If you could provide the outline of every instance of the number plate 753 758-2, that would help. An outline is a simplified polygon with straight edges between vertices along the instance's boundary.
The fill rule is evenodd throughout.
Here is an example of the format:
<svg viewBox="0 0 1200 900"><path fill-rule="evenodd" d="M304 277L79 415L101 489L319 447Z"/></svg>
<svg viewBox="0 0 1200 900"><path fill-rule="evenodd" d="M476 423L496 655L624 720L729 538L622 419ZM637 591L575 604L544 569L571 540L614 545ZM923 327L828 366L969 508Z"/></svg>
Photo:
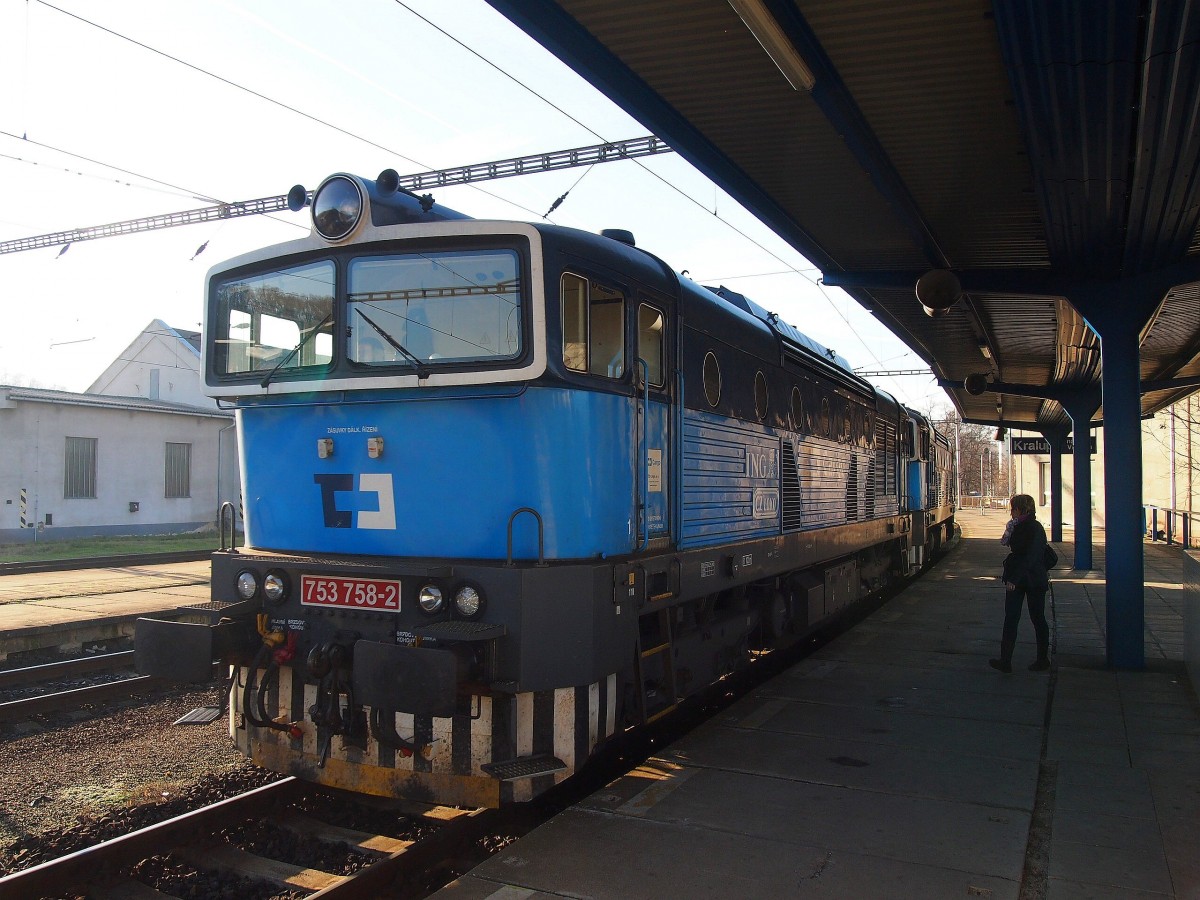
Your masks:
<svg viewBox="0 0 1200 900"><path fill-rule="evenodd" d="M323 577L304 575L301 579L301 601L303 605L313 606L398 612L400 608L401 581L351 578L328 576Z"/></svg>

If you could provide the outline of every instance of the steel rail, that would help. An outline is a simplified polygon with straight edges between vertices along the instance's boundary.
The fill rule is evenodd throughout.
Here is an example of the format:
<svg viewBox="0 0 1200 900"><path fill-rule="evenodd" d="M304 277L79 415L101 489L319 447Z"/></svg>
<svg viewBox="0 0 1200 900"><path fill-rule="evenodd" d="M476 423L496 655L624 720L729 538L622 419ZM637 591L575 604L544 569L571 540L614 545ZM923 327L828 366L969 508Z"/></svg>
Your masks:
<svg viewBox="0 0 1200 900"><path fill-rule="evenodd" d="M149 676L136 676L129 678L75 689L16 700L0 704L0 724L26 720L33 716L64 709L73 709L89 703L98 703L115 699L124 699L139 691L159 687L165 683L165 679Z"/></svg>
<svg viewBox="0 0 1200 900"><path fill-rule="evenodd" d="M48 895L55 895L72 886L90 882L101 869L111 871L157 854L194 836L263 815L264 806L283 802L303 784L293 777L286 777L281 780L102 843L0 878L0 896L8 900L31 900Z"/></svg>
<svg viewBox="0 0 1200 900"><path fill-rule="evenodd" d="M310 895L306 900L375 900L385 890L394 885L407 870L426 871L452 855L457 847L474 842L492 830L503 810L480 808L463 814L447 823L444 828L345 877L340 881Z"/></svg>
<svg viewBox="0 0 1200 900"><path fill-rule="evenodd" d="M134 651L128 650L20 668L0 671L0 690L61 679L68 679L93 672L106 671L131 667L134 661Z"/></svg>

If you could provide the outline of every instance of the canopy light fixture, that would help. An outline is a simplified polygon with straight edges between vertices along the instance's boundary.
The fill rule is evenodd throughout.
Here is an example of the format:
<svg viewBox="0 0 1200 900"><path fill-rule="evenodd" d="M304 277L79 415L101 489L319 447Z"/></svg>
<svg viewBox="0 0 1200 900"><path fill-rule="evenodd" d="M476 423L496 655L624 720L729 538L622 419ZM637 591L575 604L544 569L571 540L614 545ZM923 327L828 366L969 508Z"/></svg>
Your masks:
<svg viewBox="0 0 1200 900"><path fill-rule="evenodd" d="M979 373L973 373L966 376L964 380L964 388L968 394L975 396L980 395L986 391L988 386L987 375Z"/></svg>
<svg viewBox="0 0 1200 900"><path fill-rule="evenodd" d="M921 276L916 283L915 288L916 296L928 316L935 317L945 315L961 298L963 293L960 281L954 273L947 269L932 269Z"/></svg>
<svg viewBox="0 0 1200 900"><path fill-rule="evenodd" d="M992 351L986 340L980 340L979 347L980 351L984 358L990 360L992 359Z"/></svg>
<svg viewBox="0 0 1200 900"><path fill-rule="evenodd" d="M731 6L793 88L798 91L811 91L815 84L815 76L777 21L765 7L762 0L728 0Z"/></svg>

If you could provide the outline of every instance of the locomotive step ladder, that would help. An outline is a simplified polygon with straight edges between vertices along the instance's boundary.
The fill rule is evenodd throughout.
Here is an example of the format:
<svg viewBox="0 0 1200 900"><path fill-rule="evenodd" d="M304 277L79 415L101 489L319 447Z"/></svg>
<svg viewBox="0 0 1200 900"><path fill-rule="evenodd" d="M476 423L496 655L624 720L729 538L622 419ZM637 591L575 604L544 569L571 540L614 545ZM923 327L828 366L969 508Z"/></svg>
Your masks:
<svg viewBox="0 0 1200 900"><path fill-rule="evenodd" d="M635 668L637 678L639 710L644 723L653 722L675 709L679 702L677 691L673 646L671 608L662 608L656 613L641 617L638 632L638 643Z"/></svg>

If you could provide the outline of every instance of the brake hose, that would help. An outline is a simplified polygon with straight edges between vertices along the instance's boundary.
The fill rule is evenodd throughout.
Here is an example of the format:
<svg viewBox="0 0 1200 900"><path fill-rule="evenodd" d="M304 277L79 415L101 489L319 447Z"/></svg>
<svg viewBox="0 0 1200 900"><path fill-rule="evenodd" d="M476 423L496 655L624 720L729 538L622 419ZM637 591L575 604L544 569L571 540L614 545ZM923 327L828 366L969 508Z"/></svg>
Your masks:
<svg viewBox="0 0 1200 900"><path fill-rule="evenodd" d="M256 695L255 691L258 670L266 660L272 648L265 644L257 652L251 664L250 671L243 689L243 714L252 725L289 733L293 737L299 737L297 726L293 723L282 723L274 721L267 713L265 707L266 693L273 679L278 679L279 665L273 658L268 664ZM254 711L257 706L259 716L255 716Z"/></svg>

